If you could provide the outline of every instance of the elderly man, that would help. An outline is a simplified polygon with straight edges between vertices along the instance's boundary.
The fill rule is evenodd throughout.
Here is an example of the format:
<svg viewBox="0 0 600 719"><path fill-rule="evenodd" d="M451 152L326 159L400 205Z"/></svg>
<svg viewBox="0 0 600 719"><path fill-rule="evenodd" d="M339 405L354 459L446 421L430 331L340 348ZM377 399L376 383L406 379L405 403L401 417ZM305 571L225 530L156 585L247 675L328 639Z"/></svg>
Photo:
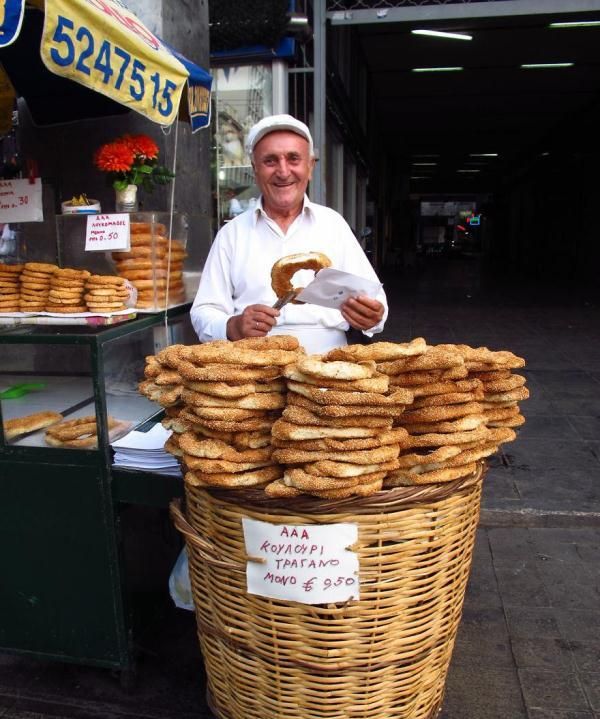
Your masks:
<svg viewBox="0 0 600 719"><path fill-rule="evenodd" d="M315 164L313 141L308 126L289 115L275 115L264 118L250 129L246 143L261 196L257 204L231 221L218 232L205 264L196 298L191 311L191 320L201 341L264 336L269 333L295 335L309 353L319 353L346 344L345 330L353 328L369 336L381 331L387 315L387 303L382 289L375 299L364 296L348 299L339 310L308 304L288 304L280 310L272 309L276 298L271 286L270 274L272 265L284 255L317 251L328 256L334 268L377 281L377 277L349 226L336 211L311 202L305 193ZM297 276L301 285L310 280L309 271L301 270Z"/></svg>

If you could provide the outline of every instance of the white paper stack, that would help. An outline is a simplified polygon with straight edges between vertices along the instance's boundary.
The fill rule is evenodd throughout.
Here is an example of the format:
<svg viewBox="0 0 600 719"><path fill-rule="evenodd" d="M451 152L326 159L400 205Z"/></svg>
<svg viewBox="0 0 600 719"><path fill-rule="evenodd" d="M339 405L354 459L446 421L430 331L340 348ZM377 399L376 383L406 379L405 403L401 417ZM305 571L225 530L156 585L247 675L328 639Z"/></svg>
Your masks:
<svg viewBox="0 0 600 719"><path fill-rule="evenodd" d="M171 434L171 430L166 430L160 423L156 423L147 431L133 431L111 444L115 452L113 465L117 467L141 470L174 476L181 476L181 470L175 457L164 450L164 444Z"/></svg>

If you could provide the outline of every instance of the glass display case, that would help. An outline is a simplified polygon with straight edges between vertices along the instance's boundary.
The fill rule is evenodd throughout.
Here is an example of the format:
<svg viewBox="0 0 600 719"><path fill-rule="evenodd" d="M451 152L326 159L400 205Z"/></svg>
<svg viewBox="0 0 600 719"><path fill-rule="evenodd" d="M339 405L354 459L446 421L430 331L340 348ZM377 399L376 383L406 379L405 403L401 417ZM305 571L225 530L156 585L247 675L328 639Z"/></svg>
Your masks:
<svg viewBox="0 0 600 719"><path fill-rule="evenodd" d="M53 437L52 426L34 431L25 431L3 439L8 446L77 449L94 449L99 445L93 435L100 437L100 446L116 439L145 421L160 410L160 406L139 394L136 386L143 378L144 358L167 344L195 341L186 312L179 316L171 315L167 331L163 325L147 318L102 330L85 327L46 327L30 326L0 333L0 415L4 422L44 412L56 413L55 422L88 418L88 425L93 422L96 428L61 442Z"/></svg>
<svg viewBox="0 0 600 719"><path fill-rule="evenodd" d="M85 246L87 215L65 214L57 216L57 250L58 262L61 267L85 268L97 274L119 275L125 277L137 290L136 310L157 311L193 300L200 274L187 266L188 219L184 213L152 212L129 213L130 223L130 249L126 251L103 252L86 250Z"/></svg>

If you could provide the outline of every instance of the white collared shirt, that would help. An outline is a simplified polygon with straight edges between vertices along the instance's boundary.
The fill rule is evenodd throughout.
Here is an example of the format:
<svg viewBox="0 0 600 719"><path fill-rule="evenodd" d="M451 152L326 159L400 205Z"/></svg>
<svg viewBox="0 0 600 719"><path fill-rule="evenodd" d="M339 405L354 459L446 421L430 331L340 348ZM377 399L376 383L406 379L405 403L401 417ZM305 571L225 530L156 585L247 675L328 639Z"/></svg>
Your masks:
<svg viewBox="0 0 600 719"><path fill-rule="evenodd" d="M350 228L341 215L330 208L310 202L305 195L303 209L285 233L264 211L261 199L255 207L246 211L229 222L217 233L203 269L198 291L190 313L192 323L201 342L227 338L226 325L231 316L240 314L248 305L257 304L272 306L277 298L271 286L271 267L280 258L294 253L320 252L331 258L331 267L379 282L376 274ZM277 332L294 334L294 328L318 328L344 331L350 328L338 310L309 304L300 305L286 304L277 320ZM386 307L381 323L364 333L369 336L381 331L388 314L386 297L383 288L376 297ZM306 269L297 273L294 278L294 286L305 286L315 275Z"/></svg>

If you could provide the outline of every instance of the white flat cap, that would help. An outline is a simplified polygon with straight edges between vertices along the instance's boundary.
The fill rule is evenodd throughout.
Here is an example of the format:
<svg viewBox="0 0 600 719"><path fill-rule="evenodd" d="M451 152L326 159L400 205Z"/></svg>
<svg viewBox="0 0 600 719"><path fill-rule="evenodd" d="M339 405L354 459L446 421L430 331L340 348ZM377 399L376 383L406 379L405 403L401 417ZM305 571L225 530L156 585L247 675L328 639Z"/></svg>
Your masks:
<svg viewBox="0 0 600 719"><path fill-rule="evenodd" d="M285 130L293 132L299 135L307 140L309 144L309 156L314 155L314 148L312 136L307 125L288 114L279 114L265 117L255 124L249 131L246 140L246 152L251 155L257 143L265 136L271 132Z"/></svg>

